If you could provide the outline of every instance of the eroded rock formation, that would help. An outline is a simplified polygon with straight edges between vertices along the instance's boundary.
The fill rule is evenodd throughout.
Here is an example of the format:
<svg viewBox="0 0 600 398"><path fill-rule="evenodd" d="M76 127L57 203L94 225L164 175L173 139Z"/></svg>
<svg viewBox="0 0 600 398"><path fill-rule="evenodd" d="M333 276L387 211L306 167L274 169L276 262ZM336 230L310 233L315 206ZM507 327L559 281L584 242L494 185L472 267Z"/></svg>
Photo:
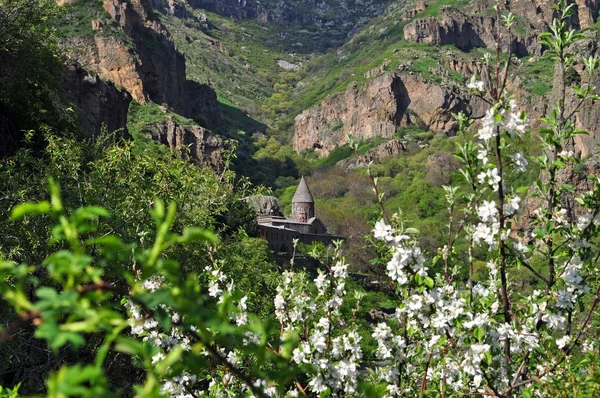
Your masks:
<svg viewBox="0 0 600 398"><path fill-rule="evenodd" d="M475 47L495 48L498 29L505 40L501 43L505 52L508 48L506 41L509 33L502 27L498 26L500 22L492 9L493 2L478 2L471 11L462 11L450 6L441 7L436 17L418 18L406 25L404 29L404 38L410 42L429 43L444 45L454 45L463 50L469 50ZM512 42L510 44L512 51L519 56L531 54L541 54L542 48L537 39L540 32L547 31L555 14L546 0L517 0L510 3L510 11L519 17L513 30ZM582 29L594 24L600 5L600 0L577 0L575 13L569 22L573 27ZM412 18L418 16L418 12L408 15Z"/></svg>
<svg viewBox="0 0 600 398"><path fill-rule="evenodd" d="M371 149L364 154L361 159L353 157L339 161L335 166L346 169L351 169L366 166L367 163L372 162L377 163L386 158L408 151L407 143L393 139L383 143Z"/></svg>
<svg viewBox="0 0 600 398"><path fill-rule="evenodd" d="M407 41L419 43L428 43L440 45L453 45L462 50L467 51L477 47L495 48L499 21L493 16L468 15L453 7L447 6L440 8L438 16L434 17L419 18L407 24L404 28L404 36ZM536 53L541 53L541 47L537 42L538 31L530 24L524 37L513 36L511 44L513 52L519 56ZM506 43L502 42L503 47L506 51ZM504 32L504 28L499 28Z"/></svg>
<svg viewBox="0 0 600 398"><path fill-rule="evenodd" d="M83 66L88 69L126 89L138 103L144 104L150 101L160 104L167 104L180 114L189 117L203 115L211 128L217 126L220 120L216 96L213 89L208 86L186 80L186 68L184 55L176 50L173 39L166 29L155 16L150 0L104 0L104 8L129 39L125 40L120 36L105 34L97 34L91 38L76 37L63 41L63 47Z"/></svg>
<svg viewBox="0 0 600 398"><path fill-rule="evenodd" d="M392 138L397 127L412 124L438 132L452 134L456 128L455 122L451 116L452 112L464 111L477 117L485 110L482 101L468 96L463 89L455 85L440 85L416 75L394 73L378 77L361 87L354 84L350 85L345 92L331 96L314 108L305 111L295 118L295 131L293 141L294 149L299 152L309 149L313 149L322 156L329 154L334 148L347 142L347 135L351 134L358 139L368 139L376 137Z"/></svg>
<svg viewBox="0 0 600 398"><path fill-rule="evenodd" d="M224 165L222 156L223 144L221 139L215 136L208 130L199 126L185 126L178 124L174 119L162 122L149 123L145 126L142 132L157 142L167 146L181 154L184 158L190 158L197 166L209 166L218 172L223 170Z"/></svg>
<svg viewBox="0 0 600 398"><path fill-rule="evenodd" d="M328 0L181 0L187 2L191 7L205 9L222 15L239 19L255 19L265 22L326 25L332 30L343 33L342 37L351 32L355 31L366 24L371 18L381 14L387 5L391 3L391 0L338 0L334 1Z"/></svg>
<svg viewBox="0 0 600 398"><path fill-rule="evenodd" d="M584 159L594 154L598 154L598 144L600 144L600 105L598 102L586 101L579 107L579 111L574 114L576 121L576 127L580 129L585 130L587 134L574 136L574 148L568 148L574 150L575 154ZM583 70L583 63L579 59L572 68L567 69L567 82L565 102L567 115L578 107L580 101L572 87L576 85L590 85L596 88L597 95L600 84L600 70L596 70L590 79ZM571 50L580 57L584 58L600 55L599 36L597 32L587 31L588 38L578 41ZM560 74L557 67L554 75L553 88L547 98L543 98L548 106L553 107L561 96L560 87ZM595 156L594 161L598 161L599 156Z"/></svg>
<svg viewBox="0 0 600 398"><path fill-rule="evenodd" d="M96 75L91 74L77 65L70 65L63 75L63 83L65 98L72 103L82 132L88 137L97 136L105 128L108 132L119 131L121 136L127 136L126 122L129 105L132 99L128 92L123 89L117 88L114 83L102 79Z"/></svg>

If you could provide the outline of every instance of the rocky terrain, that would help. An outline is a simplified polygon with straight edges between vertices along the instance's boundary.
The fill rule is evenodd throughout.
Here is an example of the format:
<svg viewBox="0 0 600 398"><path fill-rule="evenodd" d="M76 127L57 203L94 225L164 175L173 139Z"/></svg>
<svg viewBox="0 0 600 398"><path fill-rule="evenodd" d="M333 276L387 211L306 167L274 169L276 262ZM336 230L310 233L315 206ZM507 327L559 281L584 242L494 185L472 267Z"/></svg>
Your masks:
<svg viewBox="0 0 600 398"><path fill-rule="evenodd" d="M477 47L495 49L496 43L498 29L506 35L505 28L499 28L497 18L490 16L468 15L450 5L441 8L437 17L416 18L404 27L404 37L408 42L423 43L428 43L436 45L453 45L465 52ZM541 47L537 42L537 37L539 30L530 25L526 29L524 37L513 36L510 44L511 50L518 56L522 56L541 53ZM507 50L508 43L503 43L503 49Z"/></svg>
<svg viewBox="0 0 600 398"><path fill-rule="evenodd" d="M138 104L159 104L182 116L195 119L202 125L188 129L164 120L146 132L156 140L172 147L192 144L191 157L200 163L214 163L199 152L209 147L206 128L218 128L221 118L217 95L197 71L207 70L194 65L194 82L187 77L186 55L176 48L176 41L161 20L169 17L169 27L178 27L179 43L189 52L215 51L219 64L213 67L226 69L238 87L247 83L234 79L255 77L260 84L274 84L265 75L276 69L305 76L297 85L298 89L279 101L292 103L292 107L279 106L280 116L293 118L292 146L297 153L312 149L322 158L345 143L349 133L361 140L394 138L400 129L411 126L451 136L457 129L450 113L464 111L477 118L483 113L483 102L468 95L464 86L466 79L482 73L479 51L494 49L498 32L505 40L509 36L496 17L490 1L458 2L449 7L443 2L417 2L413 4L384 1L352 1L330 2L322 0L287 1L223 0L106 0L91 22L92 33L67 36L62 42L63 48L84 68L123 87ZM349 33L377 15L375 22L336 51L322 55L345 65L375 41L368 41L369 36L382 41L393 32L399 32L400 43L389 41L396 49L384 56L380 49L376 66L366 70L359 66L373 60L357 58L359 76L341 68L341 75L349 81L346 85L338 79L338 88L329 84L330 95L300 108L292 108L307 96L307 87L314 86L320 77L313 78L310 65L274 57L271 69L253 71L260 66L260 59L236 52L249 50L244 46L234 47L213 36L228 26L213 24L205 12L245 20L257 20L265 30L280 23L295 25L318 25L322 28ZM554 13L539 0L529 1L519 0L510 4L510 9L517 17L510 43L502 48L516 54L514 79L509 82L511 90L524 94L529 112L534 117L542 116L553 95L551 80L542 95L532 96L527 87L527 74L518 72L541 59L543 51L537 40L538 33L548 29ZM76 103L85 130L96 132L103 122L111 128L124 127L123 102L110 95L108 88L96 88ZM585 28L594 25L600 4L597 0L577 1L578 11L570 22L575 27ZM581 126L595 131L600 116L594 108L587 109L579 121ZM584 156L596 142L597 134L576 137L576 149ZM250 41L259 39L244 28L233 36ZM74 88L73 93L86 88L75 82L72 71L67 80ZM191 27L202 30L202 41L189 36ZM585 46L586 55L595 52L596 42L590 39ZM66 7L78 4L76 0L62 1ZM206 57L194 58L194 62L208 62ZM272 34L287 34L278 27ZM398 49L407 48L405 55L399 56ZM253 92L240 88L247 98ZM91 76L79 81L90 83ZM106 122L106 115L113 115L113 119ZM242 64L244 72L235 72ZM331 62L332 74L337 63Z"/></svg>
<svg viewBox="0 0 600 398"><path fill-rule="evenodd" d="M363 86L352 85L343 93L333 95L313 109L306 110L295 118L294 149L299 152L312 148L321 156L326 156L336 147L345 143L349 134L360 140L370 139L376 137L391 139L394 135L398 126L414 125L434 131L452 135L456 126L451 114L461 111L471 114L475 117L480 116L484 110L483 101L470 97L464 89L455 84L443 86L430 82L417 75L392 73L384 75L370 81Z"/></svg>
<svg viewBox="0 0 600 398"><path fill-rule="evenodd" d="M222 147L221 141L205 128L218 128L221 119L215 91L208 85L187 79L185 56L176 49L172 36L160 21L150 0L107 0L102 3L103 13L97 11L89 27L93 32L79 31L62 39L61 44L73 64L64 75L63 84L67 99L72 102L82 131L89 136L97 135L103 128L109 131L121 131L127 136L128 113L129 103L133 100L142 105L152 103L161 104L184 117L193 118L203 124L183 127L172 121L157 122L142 132L156 141L177 150L186 147L187 155L197 164L210 166L217 170L223 167L220 151ZM69 14L70 7L79 4L77 0L59 1ZM166 4L173 13L177 13L176 3L171 1Z"/></svg>
<svg viewBox="0 0 600 398"><path fill-rule="evenodd" d="M452 45L466 53L459 56L436 56L438 67L428 67L429 77L414 71L413 61L401 64L396 70L389 56L379 67L365 72L365 82L351 83L343 93L333 94L318 104L304 111L295 118L293 144L296 151L312 150L325 157L335 148L345 143L348 133L364 141L376 137L391 139L399 127L412 124L435 132L452 134L454 126L449 113L463 110L477 118L483 110L482 103L469 97L460 81L447 75L449 70L458 73L465 80L483 72L476 52L470 57L469 52L475 49L495 49L498 32L507 44L508 32L500 24L491 7L492 2L480 1L469 7L459 1L456 6L440 6L436 13L430 12L431 3L417 2L416 6L404 9L401 19L403 38L409 43L438 46ZM543 116L549 103L555 103L556 95L549 81L545 95L532 94L524 85L530 63L540 61L543 50L537 39L539 33L547 30L553 16L552 9L540 2L519 1L510 3L510 10L517 16L509 48L516 57L513 68L514 75L509 82L510 90L519 94L528 112L534 119ZM583 116L577 115L580 126L591 131L590 135L576 137L576 150L584 156L590 152L600 136L598 129L600 113L593 104L587 104ZM586 28L594 24L600 3L579 1L577 12L570 22L575 28ZM589 29L590 39L583 42L577 52L583 56L589 56L597 51L597 32ZM581 79L582 65L579 61L571 72L574 79ZM574 96L568 99L574 107L577 101ZM502 45L504 52L509 49L507 45ZM413 56L414 63L419 59Z"/></svg>
<svg viewBox="0 0 600 398"><path fill-rule="evenodd" d="M335 2L323 0L298 0L294 1L286 0L282 1L268 0L184 0L194 8L198 8L241 19L257 19L263 22L292 23L299 24L330 24L332 28L336 27L348 33L355 30L366 23L371 18L381 13L390 0L340 0Z"/></svg>
<svg viewBox="0 0 600 398"><path fill-rule="evenodd" d="M83 67L125 88L137 102L143 104L149 101L160 104L166 104L182 115L190 117L201 113L209 122L211 127L219 124L219 116L214 92L208 87L199 87L198 83L187 81L186 76L185 56L176 50L172 36L155 16L151 3L147 0L105 0L102 6L110 16L111 22L116 23L126 37L102 34L105 25L100 19L93 21L93 28L99 32L91 37L72 37L64 40L62 44Z"/></svg>
<svg viewBox="0 0 600 398"><path fill-rule="evenodd" d="M453 45L464 51L469 51L473 48L480 47L492 49L496 47L498 32L504 37L502 43L504 51L508 50L508 31L502 27L490 2L481 1L476 3L473 8L466 7L462 10L452 6L441 6L436 16L419 17L419 13L414 13L415 17L404 28L404 37L408 42L429 43L439 45ZM543 48L538 43L537 37L540 33L549 29L553 16L552 10L544 1L526 1L511 2L509 10L517 16L516 24L511 36L510 46L513 53L520 57L533 54L541 54ZM577 12L570 22L574 28L584 29L592 25L600 7L600 3L595 0L590 1L580 0L577 4Z"/></svg>
<svg viewBox="0 0 600 398"><path fill-rule="evenodd" d="M208 130L197 125L185 126L181 125L172 118L164 122L148 123L141 132L151 137L155 141L168 147L178 152L184 157L191 159L197 166L208 166L217 171L221 171L224 165L222 155L223 145L222 140L214 135Z"/></svg>
<svg viewBox="0 0 600 398"><path fill-rule="evenodd" d="M78 65L74 64L69 66L63 75L62 85L65 89L65 96L73 105L82 132L89 137L99 135L104 128L109 132L117 131L123 136L127 136L127 115L132 97L125 89L119 88L112 82L99 77L90 73Z"/></svg>

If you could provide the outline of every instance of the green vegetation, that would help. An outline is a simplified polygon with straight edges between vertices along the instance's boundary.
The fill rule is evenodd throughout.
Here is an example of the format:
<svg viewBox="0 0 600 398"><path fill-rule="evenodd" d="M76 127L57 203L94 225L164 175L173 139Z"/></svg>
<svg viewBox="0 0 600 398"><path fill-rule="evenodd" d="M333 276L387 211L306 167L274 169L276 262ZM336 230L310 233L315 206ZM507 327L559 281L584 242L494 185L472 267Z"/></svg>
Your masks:
<svg viewBox="0 0 600 398"><path fill-rule="evenodd" d="M184 20L170 16L163 16L162 20L174 37L178 49L187 55L187 78L203 83L209 83L219 94L220 101L225 105L237 107L245 114L262 122L266 121L260 112L260 104L272 95L280 74L293 75L293 72L285 72L276 64L279 59L291 62L302 62L305 58L296 59L285 53L270 46L264 41L265 32L255 26L256 22L248 21L235 21L207 11L208 23L191 18ZM240 120L240 116L231 113L227 116L235 120ZM198 15L200 11L193 11L190 8L189 12Z"/></svg>
<svg viewBox="0 0 600 398"><path fill-rule="evenodd" d="M58 50L55 33L51 21L58 17L59 11L53 0L0 0L0 157L12 154L23 145L24 133L30 130L40 131L54 129L59 133L65 135L76 135L74 115L64 105L56 94L60 86L60 77L64 66L62 57L57 56ZM45 145L38 141L34 146L39 147Z"/></svg>
<svg viewBox="0 0 600 398"><path fill-rule="evenodd" d="M448 6L453 7L460 10L468 6L472 3L472 0L440 0L427 5L427 8L422 12L416 15L414 19L418 18L431 17L438 17L440 8Z"/></svg>
<svg viewBox="0 0 600 398"><path fill-rule="evenodd" d="M99 32L92 29L92 21L97 20L101 22L105 30L112 31L119 31L115 28L114 23L110 23L110 17L104 9L102 0L86 0L84 1L77 1L70 4L66 4L61 7L63 20L56 23L57 29L57 34L61 37L92 37Z"/></svg>
<svg viewBox="0 0 600 398"><path fill-rule="evenodd" d="M518 68L518 75L523 81L523 85L526 90L534 95L541 96L546 94L552 90L552 81L554 74L554 62L547 56L541 56L543 57L530 58L523 60L523 64Z"/></svg>

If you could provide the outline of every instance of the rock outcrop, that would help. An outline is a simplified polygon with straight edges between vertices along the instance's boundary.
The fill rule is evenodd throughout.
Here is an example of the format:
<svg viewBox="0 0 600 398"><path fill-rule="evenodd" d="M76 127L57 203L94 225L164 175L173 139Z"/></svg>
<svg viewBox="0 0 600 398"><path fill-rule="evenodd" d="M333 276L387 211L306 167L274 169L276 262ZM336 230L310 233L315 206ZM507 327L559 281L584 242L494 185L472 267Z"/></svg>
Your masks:
<svg viewBox="0 0 600 398"><path fill-rule="evenodd" d="M455 85L439 85L416 75L394 73L379 77L359 87L355 84L350 85L345 92L331 96L314 108L305 111L295 118L295 131L293 139L294 149L298 152L312 148L321 156L325 156L335 148L347 142L347 135L352 134L355 138L364 140L376 137L392 138L398 126L404 126L412 124L438 132L452 134L457 127L450 113L463 111L476 117L482 114L484 107L482 101L468 96L464 89Z"/></svg>
<svg viewBox="0 0 600 398"><path fill-rule="evenodd" d="M64 94L67 100L72 103L82 132L88 137L98 136L104 127L108 132L119 131L121 136L127 136L127 115L130 103L132 99L128 92L115 86L112 82L103 80L96 75L91 74L77 65L70 65L63 74L62 85L65 89Z"/></svg>
<svg viewBox="0 0 600 398"><path fill-rule="evenodd" d="M576 128L584 130L589 134L576 135L573 140L574 144L574 148L566 148L574 151L576 155L584 159L594 154L597 162L600 157L597 155L600 142L600 107L598 102L585 101L579 108L579 111L575 113L576 123ZM584 85L589 84L596 88L596 94L600 85L600 70L596 70L590 79L583 71L583 64L580 59L570 71L570 76L567 81L565 105L567 114L569 114L578 107L580 101L571 86L578 84ZM596 32L587 32L588 38L578 41L571 50L575 54L583 58L600 55L599 34ZM554 107L555 102L561 97L560 88L560 75L557 67L554 75L553 88L547 97L542 99L547 106Z"/></svg>
<svg viewBox="0 0 600 398"><path fill-rule="evenodd" d="M406 25L404 29L404 36L407 41L443 45L454 45L463 50L468 51L475 47L495 48L497 35L499 29L504 38L508 37L505 28L499 26L500 22L492 10L493 2L483 2L476 3L472 10L464 12L451 6L440 7L438 15L434 17L418 18ZM511 49L518 56L542 53L542 47L537 40L539 33L548 30L554 16L553 11L546 0L516 0L510 2L510 10L519 18L513 32L521 32L512 36ZM594 24L600 8L600 0L575 0L576 6L575 13L569 22L573 27L582 29ZM406 20L418 16L417 8L405 15ZM501 43L504 51L508 50L508 44L505 40ZM509 10L502 10L504 15Z"/></svg>
<svg viewBox="0 0 600 398"><path fill-rule="evenodd" d="M164 122L148 123L141 131L156 142L160 143L181 154L182 156L191 160L198 166L208 166L218 172L223 171L224 163L222 154L223 148L223 144L221 139L215 136L208 130L199 126L182 126L172 119Z"/></svg>
<svg viewBox="0 0 600 398"><path fill-rule="evenodd" d="M150 0L105 0L103 6L112 19L129 39L125 40L119 35L97 34L91 38L73 38L63 41L63 46L71 56L86 68L128 90L137 102L144 104L149 101L170 106L176 112L187 117L202 115L209 123L209 127L216 127L220 120L215 92L210 87L186 80L186 68L184 55L177 51L172 37L166 29L155 16Z"/></svg>
<svg viewBox="0 0 600 398"><path fill-rule="evenodd" d="M152 0L152 5L153 9L158 11L165 12L178 18L185 19L190 17L186 8L184 0L165 0L167 1L159 0Z"/></svg>
<svg viewBox="0 0 600 398"><path fill-rule="evenodd" d="M479 47L496 48L496 34L499 22L495 17L468 15L452 7L448 6L440 8L438 17L419 18L411 22L404 27L404 37L407 41L419 43L428 43L440 45L453 45L464 51L469 51L474 48ZM533 53L537 54L541 53L541 47L537 42L537 33L531 25L525 37L513 37L511 44L513 53L522 56ZM504 50L508 49L503 42Z"/></svg>

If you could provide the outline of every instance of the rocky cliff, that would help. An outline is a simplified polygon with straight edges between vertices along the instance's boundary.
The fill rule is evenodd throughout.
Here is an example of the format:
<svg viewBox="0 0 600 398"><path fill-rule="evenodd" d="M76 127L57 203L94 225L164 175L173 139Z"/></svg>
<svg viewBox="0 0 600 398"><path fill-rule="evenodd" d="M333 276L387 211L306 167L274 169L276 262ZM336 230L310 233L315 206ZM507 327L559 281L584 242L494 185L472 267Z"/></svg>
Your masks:
<svg viewBox="0 0 600 398"><path fill-rule="evenodd" d="M383 10L390 0L340 0L334 1L320 0L191 0L184 0L194 8L201 8L224 15L242 19L259 19L263 21L282 22L289 22L302 24L319 23L337 20L337 21L356 22L354 18L348 21L348 17L355 17L359 15L363 17L375 16Z"/></svg>
<svg viewBox="0 0 600 398"><path fill-rule="evenodd" d="M376 78L359 87L355 84L350 85L345 92L331 96L314 108L305 111L295 118L295 131L293 139L294 149L299 152L309 149L313 149L322 156L327 156L335 147L345 144L347 135L351 134L358 139L368 139L376 137L392 138L398 126L404 126L412 124L438 132L452 134L457 126L451 116L452 112L464 111L475 116L480 115L484 109L482 101L469 97L465 91L456 85L442 85L428 81L421 76L393 73Z"/></svg>
<svg viewBox="0 0 600 398"><path fill-rule="evenodd" d="M600 55L599 38L598 32L592 31L587 32L588 38L581 40L574 45L572 52L580 57L568 73L567 80L566 100L565 101L567 114L569 114L578 107L580 101L572 88L575 85L584 85L588 84L596 88L596 94L599 94L600 82L600 72L598 69L590 78L584 72L584 68L581 58L585 58ZM576 123L576 127L585 131L589 134L574 136L574 149L575 153L585 159L590 155L598 153L598 144L600 144L600 105L596 102L589 101L582 104L578 112L575 113ZM560 97L559 85L560 83L560 75L557 67L554 74L553 89L547 99L547 103L551 105L555 104ZM596 154L593 161L597 163L599 158Z"/></svg>
<svg viewBox="0 0 600 398"><path fill-rule="evenodd" d="M73 37L63 40L62 44L69 54L84 67L125 88L137 102L144 104L149 101L170 106L176 112L188 117L193 117L201 114L210 126L217 126L220 120L215 92L210 87L186 80L186 68L184 55L176 50L172 37L156 17L150 0L105 0L103 5L113 24L117 24L124 35L104 34L104 23L100 20L92 21L93 28L99 32L91 37Z"/></svg>
<svg viewBox="0 0 600 398"><path fill-rule="evenodd" d="M409 150L407 142L403 142L393 139L383 143L371 149L359 158L353 157L342 160L336 163L336 166L343 169L350 169L364 167L371 162L378 163L384 159L392 156L396 156L404 152L408 152Z"/></svg>
<svg viewBox="0 0 600 398"><path fill-rule="evenodd" d="M407 41L419 43L428 43L440 45L454 45L465 52L477 47L496 48L496 34L499 28L506 37L505 29L498 26L498 20L494 17L490 16L468 15L453 7L441 7L437 17L418 18L404 26L404 36ZM513 53L522 56L529 54L541 54L541 46L537 44L538 30L532 25L528 25L524 37L513 36L511 44ZM507 44L503 44L503 49L507 51Z"/></svg>
<svg viewBox="0 0 600 398"><path fill-rule="evenodd" d="M130 103L132 99L128 92L123 89L116 87L114 83L102 79L90 73L77 65L70 65L63 74L62 85L65 89L64 96L72 103L81 131L88 137L97 136L105 127L108 132L119 131L121 136L127 136L127 115Z"/></svg>
<svg viewBox="0 0 600 398"><path fill-rule="evenodd" d="M499 30L505 39L509 36L503 27L498 26L500 22L491 7L496 3L483 1L476 3L471 10L460 10L454 7L448 6L441 7L437 16L419 18L417 13L410 13L406 15L417 17L404 27L404 38L411 42L436 44L441 45L453 45L467 52L475 47L495 48L497 34ZM545 0L517 0L510 2L510 9L517 17L510 45L513 52L519 56L542 53L542 48L537 42L537 36L542 32L548 30L553 18L553 11ZM573 27L582 29L594 24L600 8L600 0L576 0L577 10L570 22ZM505 40L502 44L504 52L508 49L508 44ZM501 14L505 14L510 10L503 10Z"/></svg>

